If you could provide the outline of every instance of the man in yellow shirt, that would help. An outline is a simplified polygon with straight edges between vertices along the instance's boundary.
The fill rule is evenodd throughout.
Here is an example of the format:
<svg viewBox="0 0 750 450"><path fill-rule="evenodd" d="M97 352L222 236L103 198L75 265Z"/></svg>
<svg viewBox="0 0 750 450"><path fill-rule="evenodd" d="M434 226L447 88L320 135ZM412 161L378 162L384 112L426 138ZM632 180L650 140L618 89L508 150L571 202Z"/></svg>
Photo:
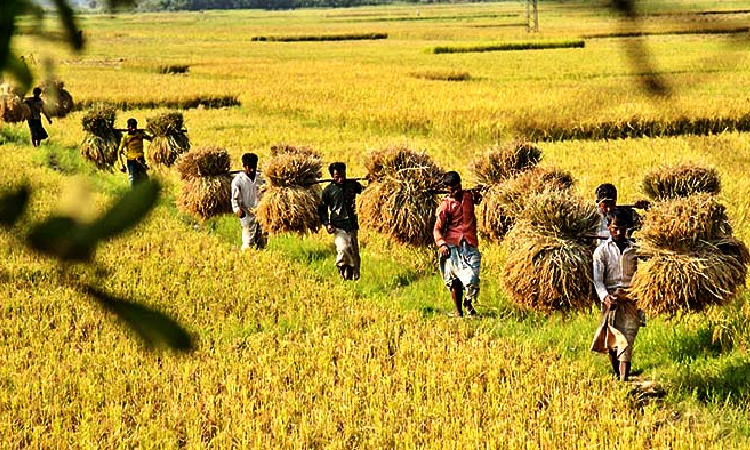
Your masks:
<svg viewBox="0 0 750 450"><path fill-rule="evenodd" d="M121 171L125 171L127 167L131 189L137 183L147 178L146 171L147 167L145 161L143 141L145 139L150 141L152 137L146 135L142 130L138 130L136 119L130 118L127 122L128 129L127 134L122 137L118 151L118 159L122 165ZM122 163L122 156L126 157L126 164Z"/></svg>

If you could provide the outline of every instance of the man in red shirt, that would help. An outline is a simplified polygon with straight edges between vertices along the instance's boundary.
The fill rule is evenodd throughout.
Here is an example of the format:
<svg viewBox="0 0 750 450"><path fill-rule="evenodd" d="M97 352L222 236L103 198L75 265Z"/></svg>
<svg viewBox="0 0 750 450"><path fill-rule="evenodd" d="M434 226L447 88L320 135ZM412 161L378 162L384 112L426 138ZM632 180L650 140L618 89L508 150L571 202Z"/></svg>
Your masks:
<svg viewBox="0 0 750 450"><path fill-rule="evenodd" d="M456 309L455 316L463 317L463 306L469 316L477 315L472 304L479 294L481 254L478 248L478 241L474 205L479 203L483 197L477 192L463 190L459 174L454 171L450 171L445 174L444 184L449 192L442 200L436 212L436 220L433 232L435 243L439 247L440 261L440 269L443 280L450 291ZM466 295L464 299L464 290Z"/></svg>

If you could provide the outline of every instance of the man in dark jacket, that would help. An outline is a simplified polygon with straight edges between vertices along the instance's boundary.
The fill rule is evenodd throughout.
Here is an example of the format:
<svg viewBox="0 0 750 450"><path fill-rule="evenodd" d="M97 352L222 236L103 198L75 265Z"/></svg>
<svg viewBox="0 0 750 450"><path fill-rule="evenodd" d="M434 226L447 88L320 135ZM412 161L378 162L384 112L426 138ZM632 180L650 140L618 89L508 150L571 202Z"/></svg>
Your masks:
<svg viewBox="0 0 750 450"><path fill-rule="evenodd" d="M358 280L360 276L360 260L358 238L358 220L355 210L355 197L363 191L363 187L358 181L346 179L346 165L342 162L334 162L329 165L329 172L333 180L322 192L322 200L319 209L321 224L325 227L329 234L334 234L337 253L336 263L343 280Z"/></svg>

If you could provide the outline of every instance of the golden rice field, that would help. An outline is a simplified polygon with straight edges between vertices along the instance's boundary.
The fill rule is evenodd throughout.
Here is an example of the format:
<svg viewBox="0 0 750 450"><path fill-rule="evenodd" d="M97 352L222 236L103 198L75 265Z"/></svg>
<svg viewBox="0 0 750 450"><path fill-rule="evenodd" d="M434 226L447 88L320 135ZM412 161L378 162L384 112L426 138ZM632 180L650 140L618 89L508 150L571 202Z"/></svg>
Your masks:
<svg viewBox="0 0 750 450"><path fill-rule="evenodd" d="M500 285L505 252L501 245L482 243L484 258L478 320L451 320L449 295L441 285L432 251L400 247L364 229L362 281L345 285L337 278L332 241L327 234L271 237L267 251L239 254L239 228L233 216L199 222L178 212L173 203L182 183L174 169L159 169L165 195L148 220L127 235L98 248L95 266L74 265L61 270L52 260L27 251L13 232L0 230L0 448L582 448L746 448L750 443L750 357L750 304L744 291L734 304L698 315L652 317L637 339L633 366L667 390L663 399L644 398L608 374L606 359L587 350L599 318L596 310L547 317L514 307ZM429 153L441 167L458 169L473 184L466 164L487 147L510 140L523 123L564 126L641 118L666 121L681 117L739 117L750 112L748 34L653 35L645 39L654 68L674 90L670 98L649 97L641 88L643 70L626 59L633 38L587 39L583 48L434 55L428 48L536 40L576 39L585 34L621 32L625 25L594 7L540 1L540 32L529 36L523 27L522 3L399 6L325 10L86 15L80 21L89 45L84 53L72 54L60 44L22 35L13 42L19 54L54 58L56 73L77 102L109 102L124 105L164 104L198 98L237 97L241 106L183 110L191 144L225 146L237 169L241 153L255 150L263 161L274 143L310 145L328 161L345 160L351 176L363 173L366 150L402 143ZM640 181L651 169L667 163L692 162L716 168L724 183L719 199L726 207L736 236L750 243L750 135L728 131L710 136L542 142L543 166L569 170L577 180L573 190L591 199L598 183L615 182L624 202L641 198ZM31 148L26 124L0 126L0 187L7 188L28 179L34 190L28 224L58 210L88 218L129 188L122 173L98 172L80 159L78 146L83 138L81 110L48 126L51 138L38 149ZM188 355L146 348L111 316L68 286L81 279L171 314L195 336L198 347ZM675 14L650 16L642 25L648 31L746 25L750 13L703 15L699 23ZM388 39L327 42L252 42L254 36L312 35L387 32ZM743 2L679 2L663 3L658 11L743 9ZM134 116L141 125L166 109L132 109L118 113L117 125ZM469 73L456 82L414 73ZM190 65L187 74L158 74L165 65ZM81 186L88 186L89 198L81 201ZM420 20L384 20L418 16Z"/></svg>

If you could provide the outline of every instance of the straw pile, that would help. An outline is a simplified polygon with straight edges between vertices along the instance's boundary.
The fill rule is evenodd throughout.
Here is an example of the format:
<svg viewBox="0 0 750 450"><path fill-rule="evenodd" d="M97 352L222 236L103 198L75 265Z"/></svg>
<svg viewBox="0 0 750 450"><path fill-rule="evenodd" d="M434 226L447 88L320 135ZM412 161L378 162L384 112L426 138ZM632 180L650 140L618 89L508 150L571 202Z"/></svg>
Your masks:
<svg viewBox="0 0 750 450"><path fill-rule="evenodd" d="M517 176L522 172L533 168L541 159L541 150L531 144L523 142L514 142L505 146L496 146L491 148L480 157L470 163L469 168L475 175L480 183L492 185L502 183L508 179Z"/></svg>
<svg viewBox="0 0 750 450"><path fill-rule="evenodd" d="M114 129L115 113L114 109L108 108L102 108L87 112L82 119L82 127L86 134L81 145L81 154L87 160L92 162L100 169L111 169L118 158L117 152L122 135L120 131Z"/></svg>
<svg viewBox="0 0 750 450"><path fill-rule="evenodd" d="M151 162L158 165L164 165L168 167L174 163L179 155L190 150L190 143L184 127L183 113L166 113L147 119L146 124L146 130L153 138L148 147L148 157Z"/></svg>
<svg viewBox="0 0 750 450"><path fill-rule="evenodd" d="M41 91L42 89L41 97L45 104L45 108L48 115L56 117L64 117L72 111L74 107L73 99L71 95L64 87L64 81L45 81L40 85Z"/></svg>
<svg viewBox="0 0 750 450"><path fill-rule="evenodd" d="M23 101L22 92L14 88L4 84L0 89L0 120L7 123L16 123L28 120L31 116L31 108Z"/></svg>
<svg viewBox="0 0 750 450"><path fill-rule="evenodd" d="M433 230L438 200L434 194L428 191L440 188L444 173L427 154L415 152L404 146L394 146L369 153L365 164L370 178L370 184L360 197L360 215L363 226L373 229L388 236L398 242L418 246L427 246L433 243Z"/></svg>
<svg viewBox="0 0 750 450"><path fill-rule="evenodd" d="M721 305L730 301L745 282L750 255L744 243L734 238L724 208L710 194L702 193L668 202L658 203L646 212L642 230L636 235L639 256L646 260L641 262L633 278L632 294L641 308L653 314L674 313L680 310L700 311L711 305Z"/></svg>
<svg viewBox="0 0 750 450"><path fill-rule="evenodd" d="M531 195L523 212L508 235L507 257L503 273L503 281L506 290L515 303L526 308L548 313L555 311L587 308L592 304L593 262L592 241L583 239L581 235L594 232L598 223L598 216L595 209L582 199L563 191L553 190Z"/></svg>
<svg viewBox="0 0 750 450"><path fill-rule="evenodd" d="M568 192L574 181L570 173L554 169L535 167L521 172L516 176L506 179L503 183L491 185L484 193L483 200L476 209L478 230L484 236L492 240L501 240L512 227L516 217L521 215L527 203L527 199L534 194L550 191L560 190Z"/></svg>
<svg viewBox="0 0 750 450"><path fill-rule="evenodd" d="M226 150L218 147L201 147L182 155L177 159L176 166L184 183L176 204L178 208L202 219L207 219L225 213L231 213L231 186L232 178L230 174L231 159Z"/></svg>
<svg viewBox="0 0 750 450"><path fill-rule="evenodd" d="M321 186L311 184L322 176L322 159L318 153L307 147L297 147L288 145L272 146L272 156L263 166L263 175L268 184L257 208L257 219L264 231L273 234L288 232L305 233L309 231L317 232L320 227L320 221L318 210L321 200Z"/></svg>
<svg viewBox="0 0 750 450"><path fill-rule="evenodd" d="M709 193L716 194L720 192L721 186L719 177L714 169L701 167L690 164L684 164L676 166L660 168L649 173L643 178L642 189L652 200L659 201L668 200L687 196L698 193Z"/></svg>

